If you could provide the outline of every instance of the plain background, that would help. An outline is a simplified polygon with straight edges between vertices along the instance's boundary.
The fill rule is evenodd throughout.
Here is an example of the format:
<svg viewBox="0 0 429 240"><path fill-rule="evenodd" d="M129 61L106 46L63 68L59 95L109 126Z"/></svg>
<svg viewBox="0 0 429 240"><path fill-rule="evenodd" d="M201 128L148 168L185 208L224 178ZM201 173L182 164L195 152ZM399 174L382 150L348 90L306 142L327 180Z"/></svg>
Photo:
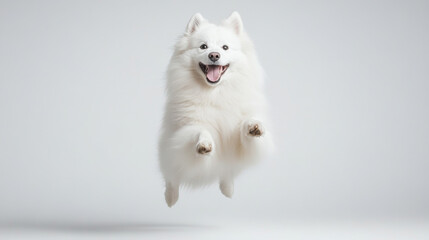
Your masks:
<svg viewBox="0 0 429 240"><path fill-rule="evenodd" d="M429 213L429 1L270 1L248 1L150 1L0 1L0 222L29 224L46 222L81 223L114 222L143 223L195 223L235 221L255 221L272 222L301 219L426 219ZM171 209L166 206L163 195L164 187L157 161L157 141L165 96L164 92L165 72L175 40L181 35L190 17L197 12L213 22L220 22L235 10L240 11L247 32L253 39L266 74L266 93L269 101L277 152L237 178L234 199L226 199L215 186L194 191L184 189L177 204Z"/></svg>

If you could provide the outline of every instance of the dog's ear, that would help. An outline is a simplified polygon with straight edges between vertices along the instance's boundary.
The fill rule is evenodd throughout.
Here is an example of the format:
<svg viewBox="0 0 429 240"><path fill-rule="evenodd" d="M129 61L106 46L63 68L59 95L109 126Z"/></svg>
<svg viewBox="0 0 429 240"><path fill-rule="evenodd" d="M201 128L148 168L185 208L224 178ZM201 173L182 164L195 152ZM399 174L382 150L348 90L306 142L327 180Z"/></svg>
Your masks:
<svg viewBox="0 0 429 240"><path fill-rule="evenodd" d="M196 30L205 20L200 13L196 13L196 14L192 16L188 23L188 24L186 28L186 32L187 34L191 34L196 31Z"/></svg>
<svg viewBox="0 0 429 240"><path fill-rule="evenodd" d="M243 25L241 17L239 13L235 11L225 20L225 22L226 24L233 28L233 29L237 34L241 34L243 30Z"/></svg>

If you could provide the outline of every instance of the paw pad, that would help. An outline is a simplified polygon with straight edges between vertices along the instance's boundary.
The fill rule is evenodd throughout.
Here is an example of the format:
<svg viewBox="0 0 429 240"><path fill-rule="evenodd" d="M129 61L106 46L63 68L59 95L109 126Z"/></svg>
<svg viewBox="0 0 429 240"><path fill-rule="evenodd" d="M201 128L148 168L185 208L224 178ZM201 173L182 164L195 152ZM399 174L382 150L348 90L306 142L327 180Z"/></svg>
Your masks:
<svg viewBox="0 0 429 240"><path fill-rule="evenodd" d="M200 143L197 145L197 152L200 154L206 154L211 152L212 150L212 144L208 144Z"/></svg>
<svg viewBox="0 0 429 240"><path fill-rule="evenodd" d="M263 135L263 130L261 126L257 123L249 125L248 132L248 133L250 136L259 137Z"/></svg>

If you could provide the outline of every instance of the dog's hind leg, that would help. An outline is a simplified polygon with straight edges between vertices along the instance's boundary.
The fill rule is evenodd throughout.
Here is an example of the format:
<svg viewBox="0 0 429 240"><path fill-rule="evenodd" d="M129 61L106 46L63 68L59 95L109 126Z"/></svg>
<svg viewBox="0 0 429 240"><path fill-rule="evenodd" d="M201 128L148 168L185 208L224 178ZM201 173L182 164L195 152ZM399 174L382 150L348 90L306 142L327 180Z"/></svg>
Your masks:
<svg viewBox="0 0 429 240"><path fill-rule="evenodd" d="M179 195L179 184L174 183L170 182L166 182L165 197L166 202L169 207L171 207L177 202Z"/></svg>
<svg viewBox="0 0 429 240"><path fill-rule="evenodd" d="M234 191L234 187L233 180L229 179L222 179L221 181L220 179L219 187L223 195L224 195L229 198L233 198L232 197Z"/></svg>

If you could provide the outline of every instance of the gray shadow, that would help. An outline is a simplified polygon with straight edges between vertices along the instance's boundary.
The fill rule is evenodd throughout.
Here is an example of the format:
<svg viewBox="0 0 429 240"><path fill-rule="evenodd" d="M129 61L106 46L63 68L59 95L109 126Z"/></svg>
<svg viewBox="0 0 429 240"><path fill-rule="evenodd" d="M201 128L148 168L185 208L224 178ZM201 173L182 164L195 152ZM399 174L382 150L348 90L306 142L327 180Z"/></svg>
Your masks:
<svg viewBox="0 0 429 240"><path fill-rule="evenodd" d="M171 223L156 223L144 222L146 223L135 222L125 223L127 222L104 223L94 223L72 222L7 222L5 223L0 223L0 230L23 232L35 231L48 232L77 233L95 233L93 234L102 233L133 233L156 232L167 232L186 231L207 230L213 229L217 228L213 226L193 224Z"/></svg>

